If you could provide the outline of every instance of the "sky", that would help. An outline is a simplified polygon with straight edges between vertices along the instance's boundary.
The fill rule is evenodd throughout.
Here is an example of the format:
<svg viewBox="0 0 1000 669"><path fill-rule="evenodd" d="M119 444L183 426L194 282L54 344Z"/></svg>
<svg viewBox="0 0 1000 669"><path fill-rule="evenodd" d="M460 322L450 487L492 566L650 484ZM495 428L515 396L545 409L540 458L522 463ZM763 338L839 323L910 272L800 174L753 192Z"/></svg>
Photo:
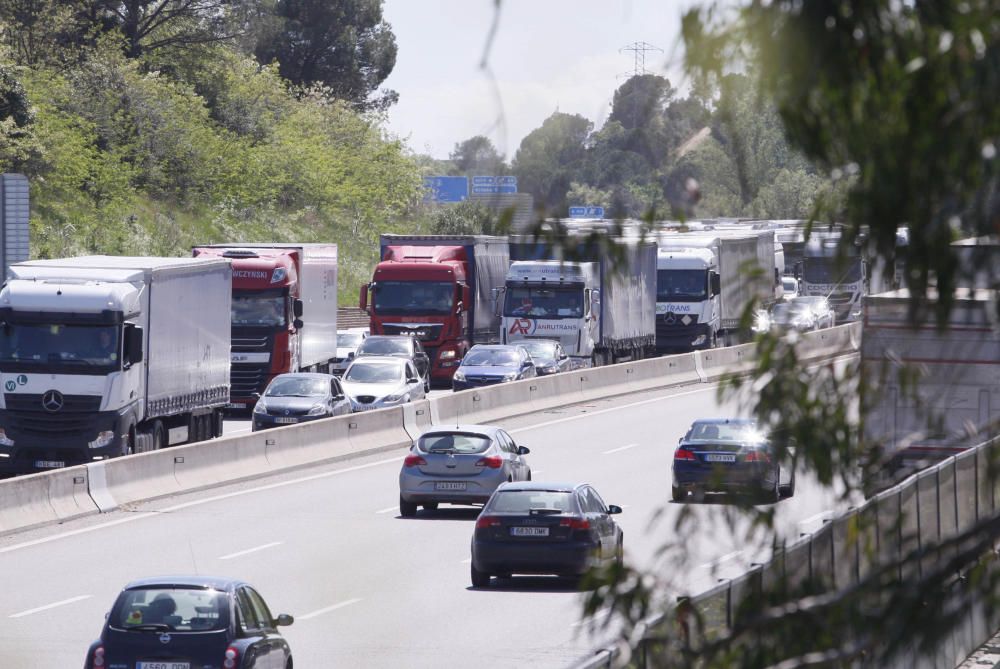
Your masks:
<svg viewBox="0 0 1000 669"><path fill-rule="evenodd" d="M646 52L645 71L666 76L674 86L683 88L681 64L680 17L692 0L501 0L498 29L488 57L488 71L480 66L496 8L493 0L384 0L383 16L396 36L398 51L395 69L381 86L399 92L399 102L389 110L388 129L405 140L414 152L446 159L457 143L478 135L486 135L510 161L522 139L555 111L583 115L600 128L609 113L613 93L636 70L635 53L623 48L643 42L663 50Z"/></svg>

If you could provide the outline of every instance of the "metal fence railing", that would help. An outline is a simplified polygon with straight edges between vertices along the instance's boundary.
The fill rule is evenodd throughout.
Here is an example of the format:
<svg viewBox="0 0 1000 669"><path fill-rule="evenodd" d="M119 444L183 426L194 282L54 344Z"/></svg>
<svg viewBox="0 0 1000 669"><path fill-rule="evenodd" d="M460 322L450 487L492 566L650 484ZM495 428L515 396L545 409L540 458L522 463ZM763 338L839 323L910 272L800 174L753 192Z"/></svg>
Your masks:
<svg viewBox="0 0 1000 669"><path fill-rule="evenodd" d="M602 648L571 666L575 669L628 666L640 669L669 666L671 656L664 639L677 638L681 606L690 606L700 615L706 640L732 629L742 604L759 600L755 595L796 590L807 584L814 594L843 590L857 584L881 567L899 563L899 578L918 578L952 556L947 552L929 551L916 560L902 561L908 555L971 530L976 524L1000 515L1000 436L969 449L916 474L827 522L821 529L775 549L770 561L696 596L680 600L676 608L645 622L645 631L629 653L616 646ZM988 607L975 589L983 587L956 576L953 599L963 602L949 631L931 652L910 647L896 653L888 669L936 669L956 666L1000 629L1000 611Z"/></svg>

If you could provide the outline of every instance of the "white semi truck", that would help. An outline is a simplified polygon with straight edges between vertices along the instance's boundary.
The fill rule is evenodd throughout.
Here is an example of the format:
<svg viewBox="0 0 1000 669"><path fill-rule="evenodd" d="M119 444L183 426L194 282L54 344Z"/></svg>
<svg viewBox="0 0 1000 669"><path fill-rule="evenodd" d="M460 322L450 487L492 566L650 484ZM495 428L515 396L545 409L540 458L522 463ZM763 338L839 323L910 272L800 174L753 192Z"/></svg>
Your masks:
<svg viewBox="0 0 1000 669"><path fill-rule="evenodd" d="M740 322L745 310L754 302L759 306L766 307L775 301L777 279L773 232L748 230L744 232L732 230L691 233L668 233L660 235L657 261L656 348L659 353L682 352L738 343Z"/></svg>
<svg viewBox="0 0 1000 669"><path fill-rule="evenodd" d="M114 257L94 256L24 262L12 266L0 297L0 473L26 473L96 461L120 455L217 437L222 433L222 409L229 402L231 266L225 259Z"/></svg>

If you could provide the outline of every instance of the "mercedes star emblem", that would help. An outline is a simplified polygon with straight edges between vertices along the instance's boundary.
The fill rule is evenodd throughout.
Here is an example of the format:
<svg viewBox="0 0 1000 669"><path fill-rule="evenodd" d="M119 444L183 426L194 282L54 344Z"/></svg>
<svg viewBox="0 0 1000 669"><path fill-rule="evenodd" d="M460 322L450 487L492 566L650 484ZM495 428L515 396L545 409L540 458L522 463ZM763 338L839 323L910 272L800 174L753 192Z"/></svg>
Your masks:
<svg viewBox="0 0 1000 669"><path fill-rule="evenodd" d="M159 640L162 644L166 644L170 643L171 639L171 635L167 633L164 633L159 636Z"/></svg>
<svg viewBox="0 0 1000 669"><path fill-rule="evenodd" d="M64 397L58 390L49 390L42 397L42 405L45 410L49 412L56 412L62 409L64 404Z"/></svg>

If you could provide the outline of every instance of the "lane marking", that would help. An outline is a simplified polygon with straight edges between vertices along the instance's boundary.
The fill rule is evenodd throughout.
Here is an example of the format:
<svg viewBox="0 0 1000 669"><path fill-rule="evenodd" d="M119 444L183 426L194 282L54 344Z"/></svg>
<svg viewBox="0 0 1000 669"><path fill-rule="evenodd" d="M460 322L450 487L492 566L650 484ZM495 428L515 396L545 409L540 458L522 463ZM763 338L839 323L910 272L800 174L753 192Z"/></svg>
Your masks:
<svg viewBox="0 0 1000 669"><path fill-rule="evenodd" d="M394 511L398 511L399 507L398 504L393 506L382 509L374 512L377 514L384 514L389 513Z"/></svg>
<svg viewBox="0 0 1000 669"><path fill-rule="evenodd" d="M246 555L277 546L281 545L285 542L277 541L236 552L216 558L220 560L227 560Z"/></svg>
<svg viewBox="0 0 1000 669"><path fill-rule="evenodd" d="M571 627L577 627L595 622L597 619L610 616L612 612L612 608L605 608L597 611L591 616L571 624Z"/></svg>
<svg viewBox="0 0 1000 669"><path fill-rule="evenodd" d="M716 559L699 565L699 568L705 569L718 567L723 563L731 560L743 554L743 550L741 549L727 554Z"/></svg>
<svg viewBox="0 0 1000 669"><path fill-rule="evenodd" d="M12 614L8 617L14 619L23 617L62 606L92 598L92 595L82 595L80 596L74 597L38 607Z"/></svg>
<svg viewBox="0 0 1000 669"><path fill-rule="evenodd" d="M343 608L361 601L361 598L354 598L326 607L314 611L300 616L295 616L295 620L298 621L308 620L333 611Z"/></svg>
<svg viewBox="0 0 1000 669"><path fill-rule="evenodd" d="M620 452L639 446L641 444L631 444L609 450L603 452L604 455L614 454Z"/></svg>
<svg viewBox="0 0 1000 669"><path fill-rule="evenodd" d="M192 501L165 508L161 510L130 514L126 517L116 520L98 524L89 527L77 529L22 543L0 548L0 554L11 552L56 541L60 539L76 536L148 518L157 516L163 513L181 510L203 504L296 484L325 478L388 464L399 464L399 457L393 458L289 480Z"/></svg>

